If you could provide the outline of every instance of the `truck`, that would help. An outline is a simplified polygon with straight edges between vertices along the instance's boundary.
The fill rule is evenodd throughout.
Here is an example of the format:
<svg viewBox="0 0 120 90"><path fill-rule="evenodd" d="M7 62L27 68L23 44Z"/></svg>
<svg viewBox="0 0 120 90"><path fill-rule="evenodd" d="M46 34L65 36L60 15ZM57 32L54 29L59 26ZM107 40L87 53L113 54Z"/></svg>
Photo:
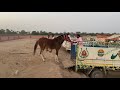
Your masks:
<svg viewBox="0 0 120 90"><path fill-rule="evenodd" d="M120 43L116 42L117 43L110 43L106 42L102 43L94 41L95 42L85 42L83 46L81 46L77 44L76 49L76 54L75 69L76 72L81 71L83 71L85 74L91 78L103 78L107 76L108 72L112 70L113 71L119 71L120 69Z"/></svg>

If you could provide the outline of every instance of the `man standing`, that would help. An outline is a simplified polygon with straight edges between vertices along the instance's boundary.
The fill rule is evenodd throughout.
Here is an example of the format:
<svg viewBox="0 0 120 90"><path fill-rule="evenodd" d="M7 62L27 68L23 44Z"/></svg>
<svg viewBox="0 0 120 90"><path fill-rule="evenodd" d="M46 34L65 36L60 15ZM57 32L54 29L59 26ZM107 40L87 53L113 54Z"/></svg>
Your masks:
<svg viewBox="0 0 120 90"><path fill-rule="evenodd" d="M81 46L83 46L83 42L82 37L78 34L75 36L77 37L76 40L72 41L71 46L71 59L75 60L76 58L76 43L77 43Z"/></svg>
<svg viewBox="0 0 120 90"><path fill-rule="evenodd" d="M76 37L77 37L76 40L73 41L73 43L77 43L81 46L83 46L83 41L81 36L79 35L81 34L77 34Z"/></svg>

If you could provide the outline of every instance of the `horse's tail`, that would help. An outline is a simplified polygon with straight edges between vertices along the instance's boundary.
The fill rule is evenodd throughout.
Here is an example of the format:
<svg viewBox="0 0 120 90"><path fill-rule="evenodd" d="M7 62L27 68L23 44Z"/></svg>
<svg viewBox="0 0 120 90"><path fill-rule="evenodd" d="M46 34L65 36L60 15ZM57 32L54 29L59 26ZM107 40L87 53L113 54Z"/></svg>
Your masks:
<svg viewBox="0 0 120 90"><path fill-rule="evenodd" d="M37 41L36 42L34 46L34 51L33 55L35 55L36 50L39 42L39 40Z"/></svg>

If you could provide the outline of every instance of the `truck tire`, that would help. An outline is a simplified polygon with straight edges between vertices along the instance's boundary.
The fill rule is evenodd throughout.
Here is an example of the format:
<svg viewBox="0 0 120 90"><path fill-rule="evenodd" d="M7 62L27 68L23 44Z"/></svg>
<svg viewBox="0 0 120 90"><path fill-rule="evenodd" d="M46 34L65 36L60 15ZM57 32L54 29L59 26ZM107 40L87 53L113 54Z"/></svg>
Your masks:
<svg viewBox="0 0 120 90"><path fill-rule="evenodd" d="M93 70L90 74L90 78L104 78L104 73L100 70L98 69Z"/></svg>

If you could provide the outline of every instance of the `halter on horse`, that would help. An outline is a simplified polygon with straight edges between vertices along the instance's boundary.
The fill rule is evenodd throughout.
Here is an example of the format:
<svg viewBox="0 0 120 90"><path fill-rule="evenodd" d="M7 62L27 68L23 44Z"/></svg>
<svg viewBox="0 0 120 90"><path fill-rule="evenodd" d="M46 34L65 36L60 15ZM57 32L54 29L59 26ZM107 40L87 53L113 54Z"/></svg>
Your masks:
<svg viewBox="0 0 120 90"><path fill-rule="evenodd" d="M58 54L60 47L61 49L62 44L64 41L65 40L70 42L71 41L69 37L66 36L68 35L61 35L53 39L49 39L44 37L41 38L37 41L36 42L34 46L34 56L38 45L39 44L41 51L40 49L40 54L43 61L45 61L45 58L43 54L42 53L44 50L50 48L52 53L52 49L55 49L56 51L55 61L59 62L58 58Z"/></svg>

